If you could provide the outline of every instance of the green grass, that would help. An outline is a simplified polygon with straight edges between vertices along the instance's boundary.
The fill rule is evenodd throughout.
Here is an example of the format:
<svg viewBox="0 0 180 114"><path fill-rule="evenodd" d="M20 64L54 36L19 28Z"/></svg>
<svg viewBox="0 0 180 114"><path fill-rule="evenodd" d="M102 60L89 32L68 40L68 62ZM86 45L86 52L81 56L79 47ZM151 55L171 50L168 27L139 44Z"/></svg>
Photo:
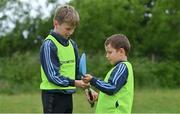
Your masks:
<svg viewBox="0 0 180 114"><path fill-rule="evenodd" d="M0 110L1 114L2 112L17 113L35 112L41 112L41 106L40 95L36 93L37 94L32 93L34 94L27 94L11 95L0 95Z"/></svg>
<svg viewBox="0 0 180 114"><path fill-rule="evenodd" d="M160 90L148 90L150 89L144 90L145 89L141 90L137 90L135 93L134 103L133 108L133 112L148 113L180 113L180 91L179 89L169 90L164 89Z"/></svg>
<svg viewBox="0 0 180 114"><path fill-rule="evenodd" d="M177 90L154 90L146 89L148 90L142 89L144 90L136 90L135 93L134 103L133 108L133 112L136 113L180 113L180 90L176 89ZM0 94L0 113L7 113L5 112L12 113L40 113L42 112L42 108L41 103L40 93L33 93L31 94L20 94L12 95ZM83 92L79 90L77 94L74 94L74 113L93 113L95 109L96 108L90 108L90 106L87 101Z"/></svg>

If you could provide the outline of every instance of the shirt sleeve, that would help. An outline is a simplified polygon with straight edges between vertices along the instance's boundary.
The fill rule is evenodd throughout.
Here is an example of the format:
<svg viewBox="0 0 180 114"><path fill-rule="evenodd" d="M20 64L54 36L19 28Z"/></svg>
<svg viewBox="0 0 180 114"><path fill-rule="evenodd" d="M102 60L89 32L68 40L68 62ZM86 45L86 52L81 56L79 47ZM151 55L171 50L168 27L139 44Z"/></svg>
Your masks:
<svg viewBox="0 0 180 114"><path fill-rule="evenodd" d="M127 67L124 63L120 63L116 65L116 66L113 70L108 80L108 82L103 81L94 77L92 79L90 83L98 89L104 93L108 94L109 95L114 95L116 93L126 84L128 75L128 71Z"/></svg>
<svg viewBox="0 0 180 114"><path fill-rule="evenodd" d="M41 65L48 80L49 81L54 84L58 85L59 86L65 87L70 86L74 86L74 80L72 80L68 78L67 77L62 75L59 73L60 65L59 59L57 55L57 49L54 43L50 40L46 40L43 44L40 50L40 59Z"/></svg>

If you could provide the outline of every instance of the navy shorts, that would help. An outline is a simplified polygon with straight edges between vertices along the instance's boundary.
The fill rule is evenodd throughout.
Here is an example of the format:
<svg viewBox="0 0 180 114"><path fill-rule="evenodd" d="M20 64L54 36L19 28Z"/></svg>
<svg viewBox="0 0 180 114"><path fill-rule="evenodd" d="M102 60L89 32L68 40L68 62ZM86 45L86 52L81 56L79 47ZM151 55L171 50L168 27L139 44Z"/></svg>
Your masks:
<svg viewBox="0 0 180 114"><path fill-rule="evenodd" d="M43 90L42 91L42 98L43 112L46 113L72 113L73 109L72 96L72 94L66 94L55 92L51 92Z"/></svg>

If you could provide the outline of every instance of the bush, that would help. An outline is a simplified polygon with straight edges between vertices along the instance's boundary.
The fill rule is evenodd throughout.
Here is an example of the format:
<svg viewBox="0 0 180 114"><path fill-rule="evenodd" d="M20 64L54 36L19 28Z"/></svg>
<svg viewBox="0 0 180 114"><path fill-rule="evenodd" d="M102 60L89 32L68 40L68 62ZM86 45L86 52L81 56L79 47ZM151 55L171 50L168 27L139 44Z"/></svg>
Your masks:
<svg viewBox="0 0 180 114"><path fill-rule="evenodd" d="M155 68L156 64L151 62L151 61L146 58L136 58L132 60L132 61L134 72L135 87L142 88L146 87L150 87L154 88L159 87L159 82L158 77L153 73L156 72L157 68L156 67Z"/></svg>
<svg viewBox="0 0 180 114"><path fill-rule="evenodd" d="M37 53L36 54L34 53L27 52L23 54L18 53L14 53L12 57L0 58L0 81L1 79L0 84L1 86L0 93L2 92L11 93L15 93L21 91L27 91L36 89L40 87L38 87L40 82L40 72L39 57Z"/></svg>
<svg viewBox="0 0 180 114"><path fill-rule="evenodd" d="M104 54L98 53L99 54L89 55L87 57L87 71L88 69L87 73L89 73L99 78L104 79L106 75L106 74L111 68L112 67L105 57Z"/></svg>
<svg viewBox="0 0 180 114"><path fill-rule="evenodd" d="M169 61L153 62L146 58L133 58L132 61L133 66L134 70L135 84L136 87L141 88L147 87L154 88L160 88L158 87L165 88L172 88L179 87L180 84L179 73L178 73L180 69L180 62L176 61Z"/></svg>
<svg viewBox="0 0 180 114"><path fill-rule="evenodd" d="M12 57L5 57L7 58L1 57L0 60L0 93L8 93L10 94L22 92L36 91L39 90L40 79L40 72L39 53L37 52L27 52L25 53L14 53ZM132 64L133 65L134 73L135 87L138 88L175 88L180 86L179 72L180 68L180 62L178 61L169 61L153 62L147 58L137 57L135 58L130 58L129 60ZM99 78L104 79L107 73L113 66L111 66L105 57L105 55L101 53L97 53L92 55L88 54L87 55L87 73L89 73Z"/></svg>

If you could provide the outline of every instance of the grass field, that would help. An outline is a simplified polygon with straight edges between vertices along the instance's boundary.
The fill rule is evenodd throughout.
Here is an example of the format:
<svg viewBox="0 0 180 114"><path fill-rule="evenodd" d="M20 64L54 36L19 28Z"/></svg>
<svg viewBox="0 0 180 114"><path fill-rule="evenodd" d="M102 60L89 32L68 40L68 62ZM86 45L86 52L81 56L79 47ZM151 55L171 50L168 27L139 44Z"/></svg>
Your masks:
<svg viewBox="0 0 180 114"><path fill-rule="evenodd" d="M137 90L135 91L135 95L133 109L133 113L180 113L180 90L148 90L150 89L146 90L144 89L142 90ZM12 95L0 94L0 113L41 113L42 111L40 96L40 93L33 93L31 94L26 94ZM79 90L77 94L74 94L74 113L93 113L95 109L96 108L90 108L90 106L87 101L86 102L85 95L80 91Z"/></svg>

